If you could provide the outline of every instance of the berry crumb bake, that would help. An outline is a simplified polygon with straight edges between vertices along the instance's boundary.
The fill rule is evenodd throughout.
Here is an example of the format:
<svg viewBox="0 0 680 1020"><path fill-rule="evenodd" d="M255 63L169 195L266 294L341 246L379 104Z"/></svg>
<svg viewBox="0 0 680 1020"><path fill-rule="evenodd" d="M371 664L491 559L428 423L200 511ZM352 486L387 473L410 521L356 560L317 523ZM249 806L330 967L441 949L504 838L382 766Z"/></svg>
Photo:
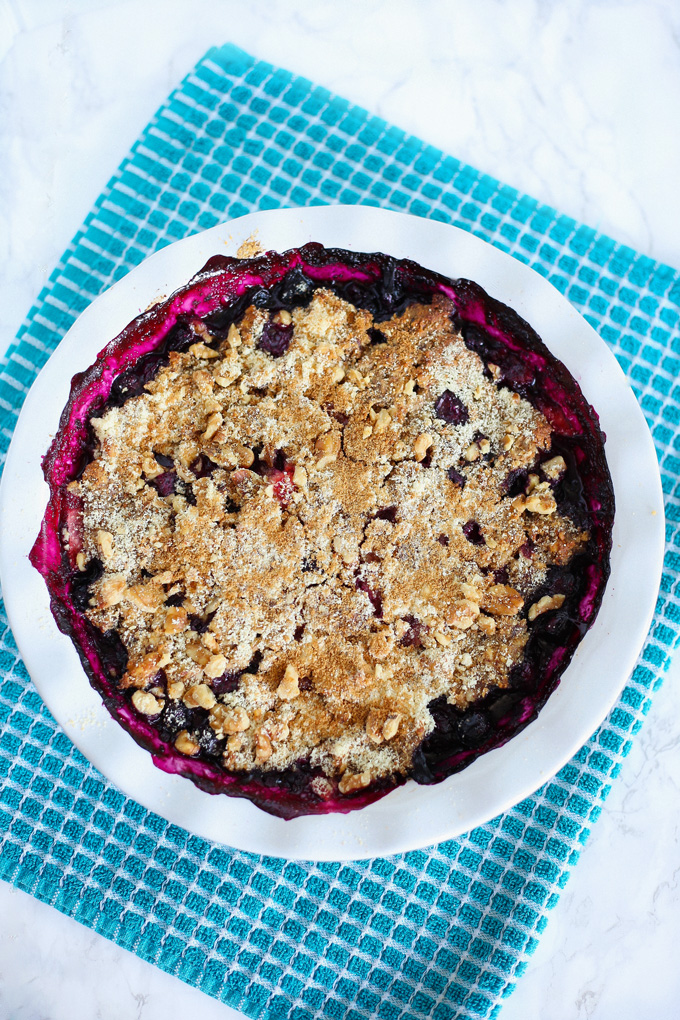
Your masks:
<svg viewBox="0 0 680 1020"><path fill-rule="evenodd" d="M597 614L608 575L614 500L598 419L571 375L520 317L469 281L447 279L410 261L312 245L240 260L216 255L192 281L133 321L74 382L57 435L43 463L51 498L30 559L46 579L57 624L74 641L88 676L112 714L166 771L185 775L206 791L243 796L280 817L360 808L407 780L434 784L505 741L536 717Z"/></svg>

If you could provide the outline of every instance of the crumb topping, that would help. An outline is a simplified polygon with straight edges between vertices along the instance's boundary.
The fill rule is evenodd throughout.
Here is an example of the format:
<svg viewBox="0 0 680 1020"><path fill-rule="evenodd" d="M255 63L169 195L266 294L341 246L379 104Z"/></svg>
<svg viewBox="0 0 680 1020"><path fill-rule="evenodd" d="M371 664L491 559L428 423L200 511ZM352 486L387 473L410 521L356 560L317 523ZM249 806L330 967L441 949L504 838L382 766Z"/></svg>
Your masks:
<svg viewBox="0 0 680 1020"><path fill-rule="evenodd" d="M91 420L98 441L94 459L70 489L83 508L83 543L78 567L100 560L104 571L92 587L87 616L97 628L117 631L129 655L121 686L131 689L134 708L149 719L175 710L174 747L194 757L212 740L229 771L282 770L303 760L340 779L340 793L356 791L382 776L407 774L416 748L435 725L428 705L442 696L462 710L495 687L506 687L536 618L561 606L564 595L531 596L545 582L550 565L565 565L589 538L558 511L553 492L567 466L551 449L551 429L545 417L521 396L502 386L451 324L452 303L437 295L431 305L414 304L385 323L320 288L306 307L276 312L251 307L220 343L201 319L190 324L197 338L186 353L173 352L143 393Z"/></svg>

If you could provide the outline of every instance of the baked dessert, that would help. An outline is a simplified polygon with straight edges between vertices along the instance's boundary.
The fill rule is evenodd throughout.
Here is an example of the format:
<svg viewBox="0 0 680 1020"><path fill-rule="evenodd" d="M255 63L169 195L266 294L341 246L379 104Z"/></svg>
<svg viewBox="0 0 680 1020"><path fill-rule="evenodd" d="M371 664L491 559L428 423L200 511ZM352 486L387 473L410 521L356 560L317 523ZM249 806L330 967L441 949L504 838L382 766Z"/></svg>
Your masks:
<svg viewBox="0 0 680 1020"><path fill-rule="evenodd" d="M73 379L70 398L43 466L51 498L30 559L46 579L57 624L74 641L87 674L111 712L164 770L185 775L206 791L242 796L281 817L359 808L410 778L425 784L438 782L504 742L536 716L597 614L608 575L614 500L597 417L572 377L523 319L468 280L450 280L408 261L307 245L298 250L239 259L216 256L187 285L140 316L103 350L94 365Z"/></svg>

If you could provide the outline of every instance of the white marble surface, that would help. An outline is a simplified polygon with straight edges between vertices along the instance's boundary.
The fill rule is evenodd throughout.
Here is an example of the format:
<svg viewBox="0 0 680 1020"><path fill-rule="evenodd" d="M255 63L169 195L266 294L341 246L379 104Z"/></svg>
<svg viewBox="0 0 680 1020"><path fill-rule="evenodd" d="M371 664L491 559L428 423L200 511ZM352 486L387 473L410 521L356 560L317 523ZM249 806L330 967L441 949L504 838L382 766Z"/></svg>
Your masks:
<svg viewBox="0 0 680 1020"><path fill-rule="evenodd" d="M9 340L114 167L171 88L210 45L230 40L259 56L308 76L486 171L661 260L680 265L680 190L676 184L680 159L680 10L676 0L350 0L340 3L297 0L140 0L130 3L95 0L0 0L0 353ZM670 1020L680 1015L680 973L674 960L680 935L680 797L680 718L676 666L655 704L524 978L502 1011L503 1020L641 1020ZM226 1020L236 1014L31 898L0 883L0 1018L15 1020L165 1019L169 1016L199 1014L206 1020Z"/></svg>

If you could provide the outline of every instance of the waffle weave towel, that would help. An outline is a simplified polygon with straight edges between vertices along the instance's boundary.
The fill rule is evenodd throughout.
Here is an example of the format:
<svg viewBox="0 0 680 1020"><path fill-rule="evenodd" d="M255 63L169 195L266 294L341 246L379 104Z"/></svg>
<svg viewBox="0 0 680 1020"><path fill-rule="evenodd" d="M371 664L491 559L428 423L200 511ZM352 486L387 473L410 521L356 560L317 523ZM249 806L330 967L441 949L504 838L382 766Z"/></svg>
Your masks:
<svg viewBox="0 0 680 1020"><path fill-rule="evenodd" d="M566 295L611 346L626 372L649 422L660 458L667 509L668 544L661 592L650 638L617 706L581 752L533 797L460 839L406 855L356 864L302 864L240 853L192 836L125 798L95 771L57 728L31 684L3 615L0 619L0 876L173 974L254 1017L343 1020L495 1017L529 958L643 717L678 639L680 404L675 381L680 373L680 275L496 181L313 85L227 46L210 51L157 113L110 182L55 270L0 368L0 464L4 459L21 401L38 371L79 313L93 298L154 250L214 223L258 209L335 202L377 204L448 222L472 231L536 269Z"/></svg>

